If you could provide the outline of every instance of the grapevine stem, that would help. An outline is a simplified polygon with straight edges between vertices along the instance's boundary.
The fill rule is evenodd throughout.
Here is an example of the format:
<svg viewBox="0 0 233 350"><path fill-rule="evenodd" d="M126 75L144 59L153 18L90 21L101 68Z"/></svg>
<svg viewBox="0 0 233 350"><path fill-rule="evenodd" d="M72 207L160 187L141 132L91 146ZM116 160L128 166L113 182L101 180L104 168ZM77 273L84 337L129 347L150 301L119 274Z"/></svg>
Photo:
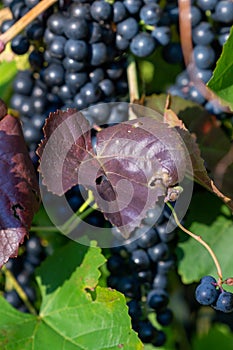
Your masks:
<svg viewBox="0 0 233 350"><path fill-rule="evenodd" d="M217 258L211 247L199 236L193 233L187 229L181 224L173 207L169 202L166 202L166 203L170 209L174 217L176 223L179 228L190 236L196 240L202 245L204 246L211 256L215 264L219 278L218 284L221 286L222 282L222 272L221 267Z"/></svg>
<svg viewBox="0 0 233 350"><path fill-rule="evenodd" d="M139 99L138 83L137 76L137 71L136 62L134 58L135 57L130 56L128 63L127 72L128 83L129 89L130 98L130 102L133 103L134 101Z"/></svg>
<svg viewBox="0 0 233 350"><path fill-rule="evenodd" d="M4 33L0 35L0 54L4 49L6 44L10 41L23 30L28 25L42 13L48 8L56 2L59 0L42 0L34 7L27 13L21 18L11 27Z"/></svg>
<svg viewBox="0 0 233 350"><path fill-rule="evenodd" d="M15 277L11 272L12 271L8 270L4 265L2 268L2 270L8 280L9 280L13 287L16 291L21 299L24 303L32 315L37 315L37 313L34 307L29 300L26 294L18 282Z"/></svg>

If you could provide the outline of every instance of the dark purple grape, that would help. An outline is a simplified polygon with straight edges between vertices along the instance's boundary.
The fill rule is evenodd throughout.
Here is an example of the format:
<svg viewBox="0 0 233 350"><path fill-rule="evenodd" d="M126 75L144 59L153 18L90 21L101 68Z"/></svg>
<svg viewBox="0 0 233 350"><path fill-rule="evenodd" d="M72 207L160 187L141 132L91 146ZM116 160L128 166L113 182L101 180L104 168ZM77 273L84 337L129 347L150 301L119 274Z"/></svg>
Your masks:
<svg viewBox="0 0 233 350"><path fill-rule="evenodd" d="M95 86L91 83L88 83L81 88L81 93L85 98L85 99L88 104L92 104L98 102L100 99L101 95L101 91L99 87Z"/></svg>
<svg viewBox="0 0 233 350"><path fill-rule="evenodd" d="M103 80L105 76L104 71L102 68L98 68L94 69L94 70L90 72L89 77L91 81L94 85L96 85L101 81Z"/></svg>
<svg viewBox="0 0 233 350"><path fill-rule="evenodd" d="M232 24L233 20L233 2L228 0L225 0L217 2L215 9L215 13L212 15L213 19L222 23Z"/></svg>
<svg viewBox="0 0 233 350"><path fill-rule="evenodd" d="M13 89L15 93L18 93L23 95L28 96L30 95L33 88L34 82L30 71L26 70L27 71L19 71L13 83Z"/></svg>
<svg viewBox="0 0 233 350"><path fill-rule="evenodd" d="M201 22L193 29L192 38L193 40L196 45L206 45L210 44L213 40L214 38L214 34L211 27L210 23L206 22Z"/></svg>
<svg viewBox="0 0 233 350"><path fill-rule="evenodd" d="M66 24L64 28L64 32L68 39L77 39L75 40L81 39L85 39L88 35L88 26L87 21L83 20L85 19L70 18L66 20Z"/></svg>
<svg viewBox="0 0 233 350"><path fill-rule="evenodd" d="M70 58L75 60L80 61L84 60L87 56L88 52L88 46L86 42L82 40L80 40L68 39L65 44L64 51L66 56Z"/></svg>
<svg viewBox="0 0 233 350"><path fill-rule="evenodd" d="M77 92L88 80L88 76L86 72L67 72L65 75L65 82L68 87L71 91L72 92Z"/></svg>
<svg viewBox="0 0 233 350"><path fill-rule="evenodd" d="M149 268L150 266L150 261L148 256L146 252L142 249L137 249L132 252L131 260L133 263L133 265L136 269L138 271L144 270Z"/></svg>
<svg viewBox="0 0 233 350"><path fill-rule="evenodd" d="M130 14L136 14L138 13L140 9L143 4L142 0L124 0L123 3L126 8Z"/></svg>
<svg viewBox="0 0 233 350"><path fill-rule="evenodd" d="M121 22L123 20L127 17L127 13L126 8L122 2L120 1L115 1L113 5L113 22L116 23Z"/></svg>
<svg viewBox="0 0 233 350"><path fill-rule="evenodd" d="M215 53L212 47L210 46L196 45L194 48L193 52L194 58L196 65L199 69L206 69L210 68L213 64L215 60Z"/></svg>
<svg viewBox="0 0 233 350"><path fill-rule="evenodd" d="M110 79L105 79L101 81L98 85L103 93L106 97L114 96L115 91L115 87L113 83Z"/></svg>
<svg viewBox="0 0 233 350"><path fill-rule="evenodd" d="M100 43L95 43L91 45L91 65L94 66L99 66L107 61L108 57L107 52L107 46L102 42L98 42Z"/></svg>
<svg viewBox="0 0 233 350"><path fill-rule="evenodd" d="M21 34L19 34L12 39L11 44L11 48L14 53L18 55L22 55L28 52L30 44L27 37L25 35Z"/></svg>
<svg viewBox="0 0 233 350"><path fill-rule="evenodd" d="M219 290L217 290L215 286L208 282L201 282L196 289L195 294L196 300L202 305L210 305L215 303L217 299L219 294Z"/></svg>
<svg viewBox="0 0 233 350"><path fill-rule="evenodd" d="M50 42L49 48L49 52L52 58L53 57L54 57L58 59L62 59L64 56L64 47L66 43L66 39L62 36L55 36L51 43Z"/></svg>
<svg viewBox="0 0 233 350"><path fill-rule="evenodd" d="M137 240L137 242L138 246L145 249L146 248L148 248L159 242L159 239L158 234L155 228L152 228L148 227L148 229L145 233L144 229L141 235L139 232L141 231L139 231L140 229L137 230L137 237L139 234L139 238Z"/></svg>
<svg viewBox="0 0 233 350"><path fill-rule="evenodd" d="M173 319L173 315L172 311L168 308L164 308L166 309L161 310L157 313L156 318L159 324L163 326L167 326L170 325Z"/></svg>
<svg viewBox="0 0 233 350"><path fill-rule="evenodd" d="M217 299L216 304L214 304L214 309L218 311L221 311L225 313L229 313L233 312L233 293L225 291L224 291L220 293Z"/></svg>
<svg viewBox="0 0 233 350"><path fill-rule="evenodd" d="M166 335L162 330L158 330L156 335L152 341L152 345L154 345L156 347L161 347L165 344L166 340Z"/></svg>
<svg viewBox="0 0 233 350"><path fill-rule="evenodd" d="M128 17L128 18L117 24L117 33L121 35L124 39L129 40L131 40L138 32L139 28L138 23L136 19L132 17Z"/></svg>
<svg viewBox="0 0 233 350"><path fill-rule="evenodd" d="M216 5L218 0L197 0L197 4L199 8L203 10L203 11L212 10L214 9Z"/></svg>
<svg viewBox="0 0 233 350"><path fill-rule="evenodd" d="M85 62L81 61L78 61L68 57L65 57L62 62L64 67L65 68L67 72L77 72L82 71L85 67Z"/></svg>
<svg viewBox="0 0 233 350"><path fill-rule="evenodd" d="M64 81L64 69L61 64L52 63L47 68L46 67L42 73L42 75L43 79L47 86L51 87L55 85L58 86L62 85Z"/></svg>
<svg viewBox="0 0 233 350"><path fill-rule="evenodd" d="M145 32L140 32L142 33L137 34L132 40L130 44L130 49L132 53L136 56L140 57L144 57L148 56L154 52L156 45L155 40L150 34Z"/></svg>
<svg viewBox="0 0 233 350"><path fill-rule="evenodd" d="M111 19L112 15L112 8L110 4L104 1L94 1L91 6L90 11L92 18L99 22L102 21L106 21Z"/></svg>
<svg viewBox="0 0 233 350"><path fill-rule="evenodd" d="M168 294L165 290L161 289L154 289L156 290L151 290L148 294L147 298L147 302L148 304L152 309L159 310L167 306L169 300L168 295Z"/></svg>
<svg viewBox="0 0 233 350"><path fill-rule="evenodd" d="M47 22L47 26L49 30L53 33L58 35L62 35L64 31L65 21L66 23L64 15L61 13L57 12L57 13L52 14L49 18Z"/></svg>
<svg viewBox="0 0 233 350"><path fill-rule="evenodd" d="M39 21L33 21L31 24L26 27L26 34L28 38L28 39L33 40L41 40L43 37L44 31L45 29L43 24Z"/></svg>
<svg viewBox="0 0 233 350"><path fill-rule="evenodd" d="M151 3L146 5L145 5L141 8L140 13L140 17L143 22L147 25L156 25L159 21L162 14L162 11L158 3Z"/></svg>
<svg viewBox="0 0 233 350"><path fill-rule="evenodd" d="M117 49L122 50L120 51L124 51L128 49L130 42L129 40L125 39L122 35L118 34L116 36L116 45Z"/></svg>
<svg viewBox="0 0 233 350"><path fill-rule="evenodd" d="M123 258L121 256L117 255L113 255L109 257L107 263L107 267L110 272L115 275L122 275L122 271L125 269L125 262Z"/></svg>
<svg viewBox="0 0 233 350"><path fill-rule="evenodd" d="M208 275L203 277L202 277L200 281L200 283L210 283L211 284L216 283L216 279L213 277Z"/></svg>
<svg viewBox="0 0 233 350"><path fill-rule="evenodd" d="M8 19L10 20L6 20L1 23L1 27L0 32L3 33L7 31L15 22L15 20L13 19Z"/></svg>
<svg viewBox="0 0 233 350"><path fill-rule="evenodd" d="M157 262L160 260L166 259L167 258L169 253L169 249L167 244L163 242L160 242L149 248L148 249L148 254L151 259L153 262Z"/></svg>
<svg viewBox="0 0 233 350"><path fill-rule="evenodd" d="M156 26L154 30L152 31L151 35L156 39L158 43L164 46L170 43L171 37L170 28L166 26Z"/></svg>

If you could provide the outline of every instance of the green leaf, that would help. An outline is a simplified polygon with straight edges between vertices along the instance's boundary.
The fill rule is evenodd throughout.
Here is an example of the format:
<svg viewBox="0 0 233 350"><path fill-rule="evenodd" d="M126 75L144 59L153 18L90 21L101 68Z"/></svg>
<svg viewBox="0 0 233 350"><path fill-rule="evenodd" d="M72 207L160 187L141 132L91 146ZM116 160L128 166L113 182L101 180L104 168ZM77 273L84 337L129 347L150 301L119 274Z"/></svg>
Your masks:
<svg viewBox="0 0 233 350"><path fill-rule="evenodd" d="M222 53L218 61L212 77L208 83L208 87L214 91L233 111L233 74L232 76L233 62L232 56L233 48L233 26L231 29L230 35L228 39L224 45Z"/></svg>
<svg viewBox="0 0 233 350"><path fill-rule="evenodd" d="M227 325L221 324L214 324L210 329L208 333L207 334L205 333L200 335L196 335L192 343L193 346L192 349L195 350L218 349L219 348L226 350L233 350L233 336L231 331Z"/></svg>
<svg viewBox="0 0 233 350"><path fill-rule="evenodd" d="M8 102L12 91L11 84L11 83L17 72L17 66L15 61L7 62L5 61L0 63L0 78L1 76L0 85L0 95L2 99L6 102Z"/></svg>
<svg viewBox="0 0 233 350"><path fill-rule="evenodd" d="M188 214L185 221L185 227L195 234L199 235L208 243L215 253L221 265L224 279L233 275L232 257L233 235L233 224L230 212L226 206L222 204L218 198L206 192L195 194L191 203ZM182 278L183 283L199 282L200 278L206 275L214 275L217 279L217 272L213 261L210 255L202 245L194 239L190 238L185 234L182 241L179 241L177 253L179 259L178 266L178 271Z"/></svg>
<svg viewBox="0 0 233 350"><path fill-rule="evenodd" d="M45 261L37 271L37 278L42 296L41 308L38 316L23 314L14 309L1 297L0 302L0 350L46 350L50 349L63 350L88 350L99 349L118 350L121 346L125 349L139 350L144 347L131 327L130 318L128 314L124 296L117 291L97 286L100 275L99 269L106 261L99 248L82 246L74 242L70 242Z"/></svg>

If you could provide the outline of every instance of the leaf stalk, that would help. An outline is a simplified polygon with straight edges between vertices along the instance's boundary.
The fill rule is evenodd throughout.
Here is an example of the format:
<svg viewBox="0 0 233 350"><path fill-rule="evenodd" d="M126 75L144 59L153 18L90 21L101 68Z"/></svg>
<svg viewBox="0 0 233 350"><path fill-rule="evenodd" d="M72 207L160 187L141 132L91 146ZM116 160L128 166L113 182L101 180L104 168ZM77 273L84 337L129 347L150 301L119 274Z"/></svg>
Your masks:
<svg viewBox="0 0 233 350"><path fill-rule="evenodd" d="M10 282L13 287L32 315L37 315L37 313L34 307L29 300L27 295L22 288L15 277L10 270L5 267L7 266L3 266L2 269L6 277Z"/></svg>

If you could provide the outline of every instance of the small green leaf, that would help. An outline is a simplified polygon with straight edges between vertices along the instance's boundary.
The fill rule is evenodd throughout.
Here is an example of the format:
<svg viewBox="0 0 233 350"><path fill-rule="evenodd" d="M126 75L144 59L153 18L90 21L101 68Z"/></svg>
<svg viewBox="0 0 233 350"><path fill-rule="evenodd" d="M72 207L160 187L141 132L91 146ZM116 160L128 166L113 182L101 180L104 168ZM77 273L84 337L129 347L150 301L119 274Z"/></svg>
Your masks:
<svg viewBox="0 0 233 350"><path fill-rule="evenodd" d="M192 343L192 349L194 350L198 350L215 349L220 348L226 350L233 350L233 336L231 331L227 325L221 324L214 324L210 329L208 333L200 334L202 335L196 335Z"/></svg>
<svg viewBox="0 0 233 350"><path fill-rule="evenodd" d="M233 27L232 27L229 38L224 45L222 53L218 61L212 77L208 83L208 87L214 91L233 111L233 76L232 72L233 68L233 61L232 57L233 47Z"/></svg>
<svg viewBox="0 0 233 350"><path fill-rule="evenodd" d="M63 350L119 350L119 348L140 350L144 347L132 329L124 296L117 291L97 286L100 275L99 269L106 261L99 248L82 246L74 242L70 242L45 261L37 271L37 278L42 296L42 302L40 312L37 317L21 313L14 309L1 297L0 302L0 350L46 350L50 349Z"/></svg>
<svg viewBox="0 0 233 350"><path fill-rule="evenodd" d="M215 253L221 265L224 279L233 276L232 256L233 236L233 222L229 210L220 202L218 198L204 191L201 195L200 193L194 195L189 210L184 226L197 235L199 235L208 243ZM211 275L217 278L217 272L213 261L210 255L202 245L194 239L190 238L185 234L184 238L178 245L177 253L179 260L178 267L178 271L182 278L182 281L186 284L199 281L202 276Z"/></svg>

